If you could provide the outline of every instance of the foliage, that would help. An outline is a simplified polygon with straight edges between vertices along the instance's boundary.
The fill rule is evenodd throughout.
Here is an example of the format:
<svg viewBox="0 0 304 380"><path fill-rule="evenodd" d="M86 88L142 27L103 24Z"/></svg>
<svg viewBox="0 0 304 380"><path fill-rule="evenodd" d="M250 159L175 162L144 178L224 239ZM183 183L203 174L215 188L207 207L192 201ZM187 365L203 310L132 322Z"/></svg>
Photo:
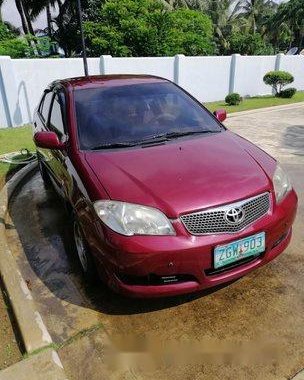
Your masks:
<svg viewBox="0 0 304 380"><path fill-rule="evenodd" d="M241 103L242 99L242 97L237 93L230 93L232 94L228 94L225 98L225 103L231 106L232 105L239 105Z"/></svg>
<svg viewBox="0 0 304 380"><path fill-rule="evenodd" d="M238 53L244 55L270 55L274 53L273 47L269 43L265 42L261 35L258 33L232 33L230 40L230 45L229 54Z"/></svg>
<svg viewBox="0 0 304 380"><path fill-rule="evenodd" d="M219 1L209 0L206 0L199 2L204 4L201 9L211 18L213 24L214 30L214 40L217 46L217 49L220 54L225 54L228 49L230 44L229 40L233 27L233 21L231 17L231 8L234 4L234 0L223 0Z"/></svg>
<svg viewBox="0 0 304 380"><path fill-rule="evenodd" d="M80 42L80 36L78 16L77 9L77 0L67 0L65 1L58 2L59 9L59 13L52 21L55 26L55 30L52 34L53 39L55 40L64 51L66 57L81 55L82 49ZM82 6L84 10L88 6L86 0L82 0ZM102 2L100 0L96 3L100 4Z"/></svg>
<svg viewBox="0 0 304 380"><path fill-rule="evenodd" d="M262 28L266 21L274 12L277 6L276 2L272 0L239 0L234 7L232 15L237 18L245 18L247 25L246 32L250 31L251 33L262 32Z"/></svg>
<svg viewBox="0 0 304 380"><path fill-rule="evenodd" d="M29 46L24 38L14 38L14 39L10 39L6 40L0 42L0 55L6 55L11 57L12 58L21 58L30 56L29 51Z"/></svg>
<svg viewBox="0 0 304 380"><path fill-rule="evenodd" d="M49 56L49 54L51 50L52 45L54 44L49 37L46 36L42 37L38 37L31 35L26 35L25 38L28 43L29 46L27 54L29 56L37 56L38 52L40 57Z"/></svg>
<svg viewBox="0 0 304 380"><path fill-rule="evenodd" d="M271 42L276 45L280 44L280 40L283 36L284 40L284 45L285 51L287 47L297 46L301 51L304 47L304 0L291 0L288 2L280 4L279 8L269 21L269 27L268 29L271 34Z"/></svg>
<svg viewBox="0 0 304 380"><path fill-rule="evenodd" d="M208 16L201 12L195 11L193 10L181 9L169 13L169 19L171 22L171 31L169 28L168 38L166 39L167 49L164 49L166 55L184 54L192 56L201 55L210 55L214 53L213 33L212 23Z"/></svg>
<svg viewBox="0 0 304 380"><path fill-rule="evenodd" d="M277 95L277 97L286 98L292 98L295 94L297 91L297 89L295 88L286 88L288 89L281 90Z"/></svg>
<svg viewBox="0 0 304 380"><path fill-rule="evenodd" d="M12 37L8 39L0 41L0 55L7 55L12 57L10 58L27 58L36 57L39 51L40 56L45 56L49 54L51 43L50 39L47 37L36 37L31 35L27 35L22 37L15 37L14 34L12 39Z"/></svg>
<svg viewBox="0 0 304 380"><path fill-rule="evenodd" d="M273 89L276 96L279 96L284 86L293 82L294 81L294 77L290 73L283 71L272 71L267 73L266 73L263 79L264 83L268 85L272 86Z"/></svg>
<svg viewBox="0 0 304 380"><path fill-rule="evenodd" d="M238 53L260 55L286 51L293 46L298 46L300 50L304 48L304 0L289 0L278 5L276 0L107 0L82 0L83 16L89 55L110 54L117 56L153 56L178 54L194 55ZM41 12L47 12L48 27L44 30L48 36L64 50L65 56L77 56L82 55L77 8L77 0L14 0L21 19L23 32L35 36L32 23ZM0 20L0 41L16 38L16 33L3 25ZM35 55L46 55L45 49L40 50L39 42L33 39L30 46L35 45ZM56 16L52 18L50 9L56 7ZM4 1L0 0L0 7Z"/></svg>
<svg viewBox="0 0 304 380"><path fill-rule="evenodd" d="M7 24L0 21L0 41L2 41L12 39L16 37L16 32L15 34Z"/></svg>
<svg viewBox="0 0 304 380"><path fill-rule="evenodd" d="M212 26L211 20L203 13L194 10L184 9L185 8L169 11L159 2L152 0L109 0L100 6L99 12L94 11L93 21L92 14L89 14L88 20L85 24L86 40L88 49L90 55L94 55L109 54L119 56L155 56L180 54L193 55L201 55L212 54L214 50Z"/></svg>

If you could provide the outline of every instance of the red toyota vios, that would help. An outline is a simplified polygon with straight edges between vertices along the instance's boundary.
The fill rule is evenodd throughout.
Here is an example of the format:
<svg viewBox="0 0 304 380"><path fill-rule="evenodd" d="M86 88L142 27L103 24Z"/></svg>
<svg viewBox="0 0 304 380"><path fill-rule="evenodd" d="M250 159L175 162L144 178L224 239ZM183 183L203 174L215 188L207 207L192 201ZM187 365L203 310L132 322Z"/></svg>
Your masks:
<svg viewBox="0 0 304 380"><path fill-rule="evenodd" d="M213 115L188 93L169 81L159 77L134 75L113 75L69 79L53 82L43 95L34 117L34 140L37 147L40 171L46 185L51 183L63 198L71 215L76 251L86 277L90 280L96 271L111 288L128 296L145 297L174 295L196 291L238 278L273 259L285 249L290 241L297 205L297 197L285 172L275 160L255 145L226 129L221 123L226 117L225 111L218 111Z"/></svg>

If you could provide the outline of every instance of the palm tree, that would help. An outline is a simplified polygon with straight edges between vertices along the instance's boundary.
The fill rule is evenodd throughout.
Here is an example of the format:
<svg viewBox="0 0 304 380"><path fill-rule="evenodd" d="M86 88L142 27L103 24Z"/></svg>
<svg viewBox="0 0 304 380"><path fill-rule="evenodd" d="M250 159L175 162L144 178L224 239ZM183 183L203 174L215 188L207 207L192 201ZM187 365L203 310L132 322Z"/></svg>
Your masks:
<svg viewBox="0 0 304 380"><path fill-rule="evenodd" d="M233 18L246 18L249 28L255 34L259 29L265 22L265 18L274 12L277 7L277 3L272 0L239 0L236 4L233 10L232 15Z"/></svg>
<svg viewBox="0 0 304 380"><path fill-rule="evenodd" d="M24 13L24 9L22 0L15 0L15 3L16 7L21 19L22 27L24 34L28 34L29 33L29 29L27 23Z"/></svg>
<svg viewBox="0 0 304 380"><path fill-rule="evenodd" d="M205 7L208 0L160 0L165 6L167 9L172 10L177 8L184 7L191 9L199 10L203 10Z"/></svg>
<svg viewBox="0 0 304 380"><path fill-rule="evenodd" d="M217 1L211 0L207 0L202 3L201 1L202 10L211 18L213 25L214 29L214 33L216 40L220 53L224 53L228 49L229 45L229 36L232 30L231 7L235 0L225 0Z"/></svg>
<svg viewBox="0 0 304 380"><path fill-rule="evenodd" d="M289 40L289 47L297 46L300 50L304 48L304 0L291 0L288 2L280 5L278 9L276 14L270 19L268 32L276 31L277 32L272 34L273 37L279 45L281 39Z"/></svg>

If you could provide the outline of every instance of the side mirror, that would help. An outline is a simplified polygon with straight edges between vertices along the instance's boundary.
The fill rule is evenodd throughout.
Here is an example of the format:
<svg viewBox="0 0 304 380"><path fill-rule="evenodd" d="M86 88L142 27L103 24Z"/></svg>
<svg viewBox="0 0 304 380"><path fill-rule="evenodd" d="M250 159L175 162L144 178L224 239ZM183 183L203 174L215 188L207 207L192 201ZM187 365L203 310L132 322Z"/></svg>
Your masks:
<svg viewBox="0 0 304 380"><path fill-rule="evenodd" d="M36 145L37 146L41 148L44 148L56 150L64 150L65 148L65 144L59 141L57 134L54 132L45 131L41 132L37 132L34 134L34 138L33 138Z"/></svg>
<svg viewBox="0 0 304 380"><path fill-rule="evenodd" d="M222 109L221 109L214 111L214 114L217 119L221 122L222 122L226 120L227 116L226 110Z"/></svg>

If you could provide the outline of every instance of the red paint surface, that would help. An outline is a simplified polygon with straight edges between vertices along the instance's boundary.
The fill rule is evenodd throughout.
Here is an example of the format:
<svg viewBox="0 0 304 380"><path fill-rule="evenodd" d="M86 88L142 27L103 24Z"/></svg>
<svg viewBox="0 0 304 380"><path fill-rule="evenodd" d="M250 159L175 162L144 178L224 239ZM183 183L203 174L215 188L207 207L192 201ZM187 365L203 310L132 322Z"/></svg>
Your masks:
<svg viewBox="0 0 304 380"><path fill-rule="evenodd" d="M276 204L271 180L276 166L276 161L260 149L246 140L226 130L219 134L190 137L174 140L164 145L154 146L144 148L138 147L120 150L88 152L78 150L78 143L73 96L74 89L101 86L120 86L125 84L163 81L164 79L146 76L122 76L116 76L81 78L56 82L55 86L63 87L66 94L67 122L69 137L65 153L61 158L61 169L54 173L60 183L68 184L64 191L66 200L70 202L82 225L100 273L103 278L113 289L129 296L148 297L172 295L195 291L238 278L273 259L285 249L291 239L291 227L296 213L297 197L293 189L279 205ZM186 231L179 219L181 214L230 203L251 197L266 191L271 193L271 211L266 215L239 233L193 236ZM176 236L136 236L128 237L117 234L101 223L94 211L92 203L99 199L111 199L151 206L159 209L171 218L176 232ZM266 232L266 252L254 261L244 264L220 274L207 276L205 271L213 267L213 253L215 246L255 234L262 231ZM119 280L118 275L123 274L138 276L153 274L161 276L183 274L192 275L194 280L177 284L153 286L128 285ZM35 131L45 130L45 126L36 114L35 121ZM285 233L286 237L276 247L272 246Z"/></svg>

